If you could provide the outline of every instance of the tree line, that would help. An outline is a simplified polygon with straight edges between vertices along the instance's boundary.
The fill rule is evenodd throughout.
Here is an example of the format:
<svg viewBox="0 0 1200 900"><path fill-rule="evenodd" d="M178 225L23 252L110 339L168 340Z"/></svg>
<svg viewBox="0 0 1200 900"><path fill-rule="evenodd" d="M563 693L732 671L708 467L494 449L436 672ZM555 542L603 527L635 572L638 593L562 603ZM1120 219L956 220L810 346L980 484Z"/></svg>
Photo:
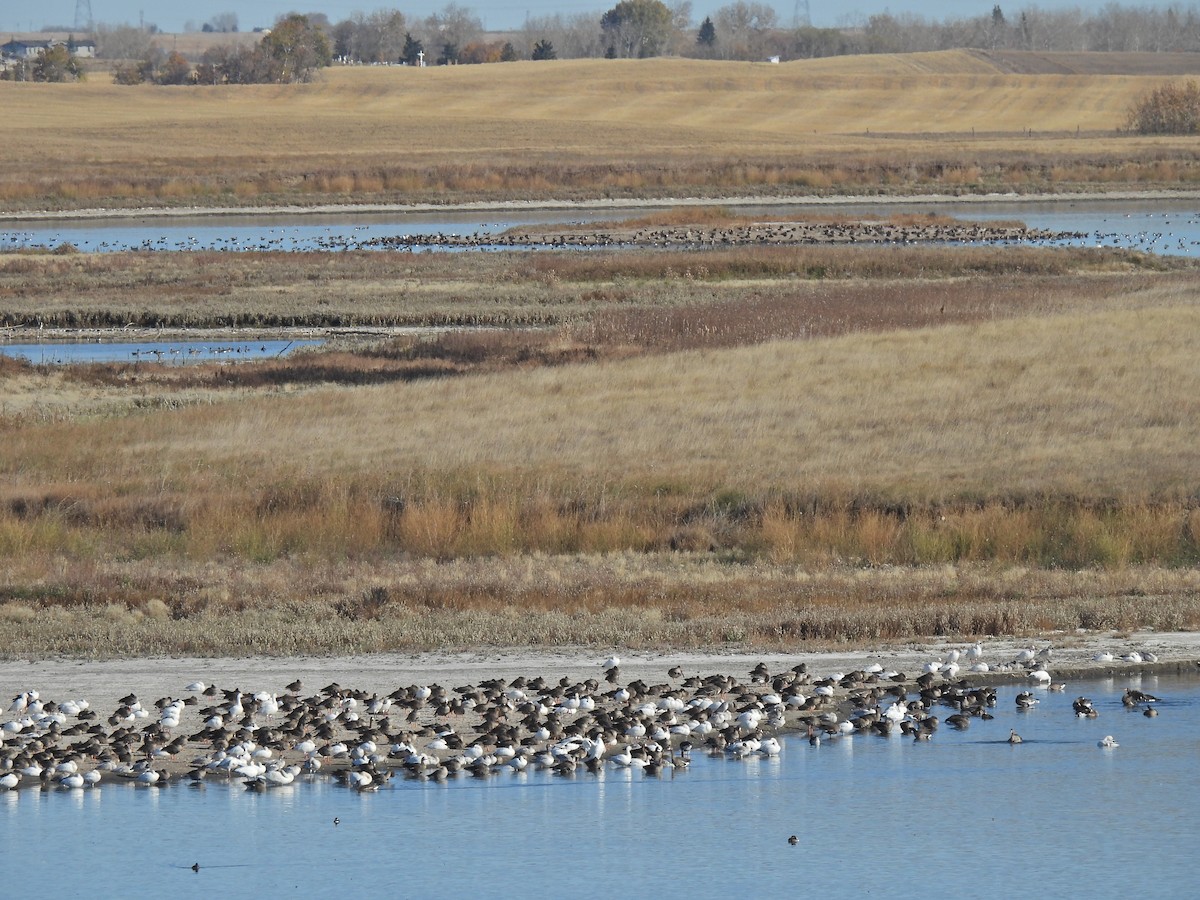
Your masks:
<svg viewBox="0 0 1200 900"><path fill-rule="evenodd" d="M154 28L99 28L96 35L99 56L119 60L113 75L121 83L201 84L308 81L316 70L331 63L433 65L495 63L522 59L545 60L594 57L641 58L664 55L731 60L793 59L852 54L895 53L965 48L1052 51L1200 51L1200 12L1194 5L1142 8L1110 3L1097 9L1045 10L1028 6L1010 15L997 3L989 14L933 20L921 16L880 13L839 29L784 25L772 5L742 0L725 5L696 25L689 0L622 0L601 13L531 17L518 30L500 37L486 33L482 21L470 8L453 3L424 18L409 17L396 8L356 14L335 24L322 13L291 14L278 20L253 47L243 42L214 47L195 60L159 49ZM203 31L237 31L235 15L222 14L205 23ZM55 62L46 72L55 78L77 77L77 70Z"/></svg>

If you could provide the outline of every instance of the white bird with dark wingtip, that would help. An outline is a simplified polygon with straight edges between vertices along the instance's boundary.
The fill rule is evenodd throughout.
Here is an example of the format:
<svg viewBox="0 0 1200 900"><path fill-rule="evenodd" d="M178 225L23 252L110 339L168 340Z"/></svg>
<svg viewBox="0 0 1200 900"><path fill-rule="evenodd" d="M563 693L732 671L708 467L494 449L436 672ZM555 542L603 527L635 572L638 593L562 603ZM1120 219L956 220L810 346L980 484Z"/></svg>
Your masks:
<svg viewBox="0 0 1200 900"><path fill-rule="evenodd" d="M1051 683L1052 679L1051 675L1047 672L1043 666L1039 666L1039 668L1035 669L1029 673L1028 678L1037 684L1043 686L1047 686Z"/></svg>

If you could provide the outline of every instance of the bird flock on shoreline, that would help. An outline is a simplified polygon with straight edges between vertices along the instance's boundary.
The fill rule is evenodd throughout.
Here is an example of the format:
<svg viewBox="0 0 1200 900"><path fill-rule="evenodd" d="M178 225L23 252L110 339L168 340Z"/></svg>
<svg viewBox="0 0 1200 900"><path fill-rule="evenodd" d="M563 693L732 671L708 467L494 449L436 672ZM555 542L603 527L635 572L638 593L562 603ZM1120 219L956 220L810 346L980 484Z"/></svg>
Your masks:
<svg viewBox="0 0 1200 900"><path fill-rule="evenodd" d="M29 689L14 695L0 728L0 790L81 790L116 781L152 787L221 781L261 792L324 776L358 792L376 791L395 777L440 783L463 777L484 778L531 769L566 776L612 768L635 770L649 777L685 771L697 753L737 760L779 756L786 734L805 735L812 746L861 734L929 742L941 727L963 730L994 717L998 688L959 676L964 662L981 678L983 649L978 644L931 662L914 678L876 663L859 670L815 676L803 662L774 672L761 662L742 679L728 674L688 675L680 665L669 668L665 682L623 681L618 656L606 659L593 679L495 678L450 688L437 684L411 684L381 695L330 683L310 693L298 679L279 692L223 689L197 681L187 685L181 697L163 697L146 704L131 691L106 715L82 699L51 700ZM987 675L1002 669L1029 686L1014 698L1017 712L1036 708L1042 692L1064 690L1045 669L1049 654L1028 649L987 669ZM1127 710L1157 716L1159 698L1129 687L1121 701ZM1071 704L1076 716L1089 719L1100 715L1092 701L1082 695ZM1105 750L1119 746L1111 735L1098 742ZM1008 744L1026 742L1011 728Z"/></svg>

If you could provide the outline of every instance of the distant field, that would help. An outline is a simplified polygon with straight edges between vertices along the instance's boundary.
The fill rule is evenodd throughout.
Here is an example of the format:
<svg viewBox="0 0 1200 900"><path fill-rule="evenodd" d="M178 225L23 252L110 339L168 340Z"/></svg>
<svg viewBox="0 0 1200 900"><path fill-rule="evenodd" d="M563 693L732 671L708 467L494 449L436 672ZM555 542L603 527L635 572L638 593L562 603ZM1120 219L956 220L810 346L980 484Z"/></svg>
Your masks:
<svg viewBox="0 0 1200 900"><path fill-rule="evenodd" d="M1170 77L1200 71L1192 54L991 54L949 50L941 53L823 59L778 65L669 59L637 61L584 60L434 68L370 67L329 69L310 85L201 88L117 87L98 75L79 85L0 84L0 100L15 128L0 167L0 204L9 208L114 205L426 200L752 192L794 193L1073 188L1120 185L1168 187L1200 181L1192 140L1117 136L1133 100Z"/></svg>

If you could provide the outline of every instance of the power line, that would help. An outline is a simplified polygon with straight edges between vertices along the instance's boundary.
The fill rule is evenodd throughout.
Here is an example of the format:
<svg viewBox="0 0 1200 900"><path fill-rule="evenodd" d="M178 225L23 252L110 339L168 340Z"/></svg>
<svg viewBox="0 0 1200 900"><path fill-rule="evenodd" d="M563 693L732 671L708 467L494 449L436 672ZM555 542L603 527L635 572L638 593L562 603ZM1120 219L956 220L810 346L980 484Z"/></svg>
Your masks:
<svg viewBox="0 0 1200 900"><path fill-rule="evenodd" d="M91 0L76 0L76 25L73 26L78 31L91 31L95 25L95 20L91 18Z"/></svg>

